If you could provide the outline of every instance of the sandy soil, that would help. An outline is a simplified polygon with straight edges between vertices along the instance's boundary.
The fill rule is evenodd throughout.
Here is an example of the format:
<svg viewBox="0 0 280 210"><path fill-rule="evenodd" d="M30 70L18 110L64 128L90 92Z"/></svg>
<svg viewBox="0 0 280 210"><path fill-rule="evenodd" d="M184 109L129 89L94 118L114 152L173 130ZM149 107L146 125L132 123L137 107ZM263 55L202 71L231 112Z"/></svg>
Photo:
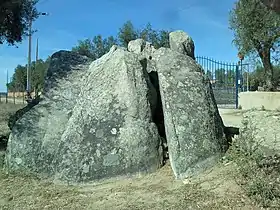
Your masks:
<svg viewBox="0 0 280 210"><path fill-rule="evenodd" d="M109 209L120 210L153 209L157 210L168 209L180 210L193 209L259 209L252 205L252 203L244 194L240 188L235 182L235 167L232 162L227 165L220 164L196 178L189 180L183 184L183 181L175 181L169 164L168 164L156 173L141 177L122 180L113 180L89 185L77 186L65 186L55 185L45 180L40 180L20 175L12 175L8 176L3 173L0 176L0 184L2 189L0 193L0 209L88 209L105 210Z"/></svg>
<svg viewBox="0 0 280 210"><path fill-rule="evenodd" d="M225 126L229 126L240 127L242 118L242 116L245 111L244 111L237 109L225 109L219 108L219 112L222 118L225 125Z"/></svg>
<svg viewBox="0 0 280 210"><path fill-rule="evenodd" d="M197 177L183 181L175 180L169 163L155 173L144 176L127 179L111 180L103 182L76 186L68 186L56 185L46 180L41 180L19 174L9 175L5 174L3 170L0 170L0 184L1 188L0 195L0 209L23 209L81 209L106 210L110 209L119 210L140 210L151 209L160 210L213 209L258 209L252 203L244 194L241 188L236 183L234 178L238 177L236 166L231 162L221 163ZM221 113L226 125L238 125L238 113L230 114L225 111Z"/></svg>

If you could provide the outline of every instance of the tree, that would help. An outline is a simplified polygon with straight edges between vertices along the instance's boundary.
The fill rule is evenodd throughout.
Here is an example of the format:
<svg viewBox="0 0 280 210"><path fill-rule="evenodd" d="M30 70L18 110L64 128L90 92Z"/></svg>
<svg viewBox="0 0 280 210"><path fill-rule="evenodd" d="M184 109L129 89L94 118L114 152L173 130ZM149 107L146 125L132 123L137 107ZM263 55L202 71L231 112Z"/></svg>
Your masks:
<svg viewBox="0 0 280 210"><path fill-rule="evenodd" d="M50 62L50 58L49 58L45 61L41 60L41 59L37 61L37 64L34 60L31 64L31 87L36 90L35 92L37 93L43 89L45 77ZM26 87L27 73L27 65L23 66L22 65L18 65L15 69L15 71L13 75L12 80L7 86L9 91L14 92L14 91L19 92L24 92Z"/></svg>
<svg viewBox="0 0 280 210"><path fill-rule="evenodd" d="M235 70L231 69L229 70L227 70L226 73L225 78L226 76L226 83L228 87L231 87L235 85L235 81L236 77L235 72L236 74Z"/></svg>
<svg viewBox="0 0 280 210"><path fill-rule="evenodd" d="M261 66L256 66L258 67L254 70L256 71L251 72L249 76L249 81L250 87L251 87L253 91L258 90L258 87L263 85L265 82L264 77L265 71L263 67ZM280 66L274 66L274 72L273 83L277 86L279 87L280 85Z"/></svg>
<svg viewBox="0 0 280 210"><path fill-rule="evenodd" d="M226 73L225 69L221 68L220 69L216 69L215 72L215 78L217 86L224 86L226 82L226 76L225 72Z"/></svg>
<svg viewBox="0 0 280 210"><path fill-rule="evenodd" d="M261 61L264 67L264 78L265 82L264 87L267 91L273 91L275 88L275 84L273 84L273 67L271 61L271 54L272 50L276 48L279 43L280 33L280 16L266 8L259 0L238 0L230 14L230 20L229 18L230 27L234 32L234 42L240 52L244 55L257 54Z"/></svg>
<svg viewBox="0 0 280 210"><path fill-rule="evenodd" d="M117 44L117 40L112 36L110 36L107 38L103 39L101 35L96 35L98 36L94 36L92 40L89 39L81 40L78 41L78 45L72 48L72 51L77 52L82 55L84 55L92 59L93 60L95 60L99 58L109 51L112 46L116 44Z"/></svg>
<svg viewBox="0 0 280 210"><path fill-rule="evenodd" d="M170 47L169 42L169 35L171 31L166 30L163 30L159 31L159 36L158 34L159 39L158 46L160 47L164 47L168 48Z"/></svg>
<svg viewBox="0 0 280 210"><path fill-rule="evenodd" d="M113 45L117 45L118 44L118 40L112 36L108 36L110 37L106 38L103 40L104 48L105 53L109 52L109 51Z"/></svg>
<svg viewBox="0 0 280 210"><path fill-rule="evenodd" d="M117 43L117 41L113 36L109 36L108 38L103 39L101 35L100 35L93 37L92 43L94 51L95 57L96 59L99 58L108 52L109 52L110 48Z"/></svg>
<svg viewBox="0 0 280 210"><path fill-rule="evenodd" d="M169 35L170 31L163 30L159 31L154 30L149 22L144 29L138 31L138 35L137 37L142 39L148 42L149 42L157 49L161 47L165 47L169 48Z"/></svg>
<svg viewBox="0 0 280 210"><path fill-rule="evenodd" d="M31 86L35 91L36 94L38 94L38 92L42 91L44 86L45 77L47 72L48 66L49 68L50 59L46 59L46 61L44 61L40 59L36 62L32 62L31 69Z"/></svg>
<svg viewBox="0 0 280 210"><path fill-rule="evenodd" d="M280 14L280 1L278 0L261 0L262 3L270 9L271 9L279 14Z"/></svg>
<svg viewBox="0 0 280 210"><path fill-rule="evenodd" d="M86 39L84 40L80 40L78 41L78 45L72 48L72 51L76 52L82 55L86 56L90 58L95 59L94 50L93 44L92 43L90 39Z"/></svg>
<svg viewBox="0 0 280 210"><path fill-rule="evenodd" d="M119 29L118 35L118 39L121 46L126 47L127 47L129 42L138 38L138 35L131 21L126 21L123 26Z"/></svg>
<svg viewBox="0 0 280 210"><path fill-rule="evenodd" d="M9 0L1 0L0 5L0 44L2 44L6 42L10 45L15 45L15 43L17 43L21 42L24 36L27 35L28 29L28 25L31 19L33 22L38 16L38 12L35 6L38 1L22 0L13 1Z"/></svg>
<svg viewBox="0 0 280 210"><path fill-rule="evenodd" d="M156 49L162 47L169 47L169 31L163 30L159 31L153 30L150 23L147 24L145 28L136 31L131 21L127 21L119 30L117 39L112 36L103 39L101 35L94 36L92 40L91 39L79 40L78 45L72 48L72 51L77 52L82 55L84 55L94 60L99 58L109 51L112 46L118 44L122 46L127 48L129 42L138 38L141 38L146 41L151 43Z"/></svg>
<svg viewBox="0 0 280 210"><path fill-rule="evenodd" d="M8 85L8 90L10 91L17 92L21 92L25 91L27 75L26 72L26 66L18 65L15 69L15 71L13 75L12 80Z"/></svg>

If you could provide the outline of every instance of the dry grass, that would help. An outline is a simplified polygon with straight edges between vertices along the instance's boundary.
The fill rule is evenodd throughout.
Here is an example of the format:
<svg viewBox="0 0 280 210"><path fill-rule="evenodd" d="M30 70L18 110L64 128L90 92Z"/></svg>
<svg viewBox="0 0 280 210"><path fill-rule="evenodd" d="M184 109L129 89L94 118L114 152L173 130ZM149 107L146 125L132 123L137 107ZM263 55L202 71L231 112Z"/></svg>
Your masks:
<svg viewBox="0 0 280 210"><path fill-rule="evenodd" d="M214 209L257 209L246 195L244 191L236 182L239 173L238 167L233 160L229 162L221 162L217 166L195 178L189 180L185 180L186 185L181 181L175 181L170 165L168 164L155 173L144 176L127 179L109 180L104 182L75 186L65 186L54 184L49 181L39 179L21 174L6 174L0 168L0 184L1 188L0 195L0 209L20 209L24 210L31 209L90 209L102 210L104 209L123 210L148 210L152 209L159 210ZM1 116L2 124L6 126L9 113L14 113L21 106L13 107L8 105L2 106L0 116Z"/></svg>
<svg viewBox="0 0 280 210"><path fill-rule="evenodd" d="M21 108L22 108L26 105L22 104L12 104L0 103L0 137L9 135L10 131L7 124L9 116L14 113Z"/></svg>
<svg viewBox="0 0 280 210"><path fill-rule="evenodd" d="M193 209L255 209L235 182L232 175L234 169L233 165L223 166L219 165L206 173L194 179L189 183L184 185L181 181L175 181L169 164L156 173L137 178L117 180L112 180L101 183L77 186L67 186L55 185L47 181L41 180L26 176L18 175L5 175L3 172L0 176L0 184L2 189L0 192L0 209L92 209L105 210L109 209L120 210L153 209L157 210L168 209L180 210Z"/></svg>
<svg viewBox="0 0 280 210"><path fill-rule="evenodd" d="M280 156L276 154L267 156L264 152L259 145L254 144L252 137L250 139L247 135L247 139L239 138L231 148L231 149L228 153L227 159L228 158L236 163L238 171L239 172L236 177L236 181L242 188L248 197L249 197L259 206L263 208L270 209L280 209Z"/></svg>

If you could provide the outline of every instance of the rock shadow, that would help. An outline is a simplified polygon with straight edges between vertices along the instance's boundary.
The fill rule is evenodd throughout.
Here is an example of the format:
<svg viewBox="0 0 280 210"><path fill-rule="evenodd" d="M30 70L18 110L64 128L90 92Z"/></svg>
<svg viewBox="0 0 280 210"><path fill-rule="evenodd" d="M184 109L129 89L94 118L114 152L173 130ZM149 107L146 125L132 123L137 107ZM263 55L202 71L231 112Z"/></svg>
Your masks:
<svg viewBox="0 0 280 210"><path fill-rule="evenodd" d="M150 103L154 106L153 108L151 104L152 116L152 121L156 124L160 138L161 138L161 146L163 150L163 163L165 164L167 159L169 159L168 152L168 147L167 143L165 127L164 120L164 115L160 91L158 74L156 71L152 71L148 73L147 68L147 59L144 59L140 61L140 62L143 68L143 72L144 72L148 85L149 88L155 90L156 94L152 95L153 99L151 100L155 100L155 103ZM149 59L151 60L152 58L150 55ZM151 89L150 92L154 92Z"/></svg>

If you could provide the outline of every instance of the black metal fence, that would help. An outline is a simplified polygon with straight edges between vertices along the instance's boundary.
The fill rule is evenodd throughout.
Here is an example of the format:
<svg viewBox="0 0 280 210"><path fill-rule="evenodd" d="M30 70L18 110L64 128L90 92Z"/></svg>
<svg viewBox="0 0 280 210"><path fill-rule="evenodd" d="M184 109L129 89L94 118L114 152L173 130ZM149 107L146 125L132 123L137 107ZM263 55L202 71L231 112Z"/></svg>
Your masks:
<svg viewBox="0 0 280 210"><path fill-rule="evenodd" d="M230 63L226 62L217 61L213 59L206 57L197 56L196 59L197 63L201 65L205 72L208 76L212 85L214 96L219 107L228 108L238 108L238 93L245 90L242 86L243 80L240 74L243 66L247 64Z"/></svg>

